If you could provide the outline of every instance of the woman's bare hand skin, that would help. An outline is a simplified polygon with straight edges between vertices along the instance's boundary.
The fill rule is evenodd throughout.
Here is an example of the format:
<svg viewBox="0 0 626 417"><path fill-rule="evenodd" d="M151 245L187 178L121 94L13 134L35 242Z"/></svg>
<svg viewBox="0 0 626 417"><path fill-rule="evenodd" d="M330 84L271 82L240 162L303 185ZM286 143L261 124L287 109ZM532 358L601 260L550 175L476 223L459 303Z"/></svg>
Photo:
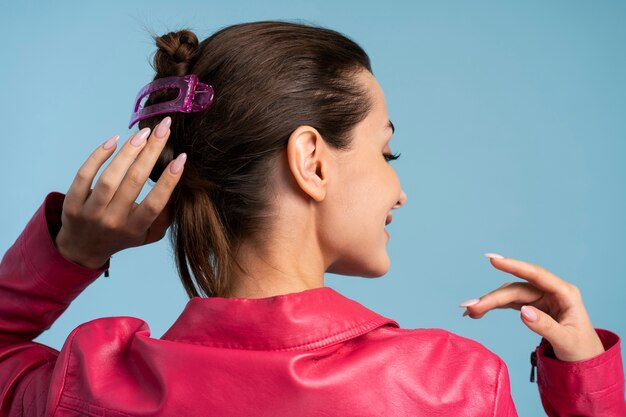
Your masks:
<svg viewBox="0 0 626 417"><path fill-rule="evenodd" d="M592 324L584 306L580 292L577 287L563 280L540 266L510 258L502 258L496 254L484 254L489 257L492 265L496 268L520 278L527 282L510 282L477 299L470 300L460 305L467 308L464 314L476 319L480 318L490 310L498 308L509 308L521 310L520 318L527 327L550 342L557 358L563 361L579 361L591 358L604 352L604 348Z"/></svg>
<svg viewBox="0 0 626 417"><path fill-rule="evenodd" d="M92 191L91 186L98 171L114 152L119 136L112 137L94 151L78 171L66 195L62 210L62 225L55 239L55 243L59 251L65 258L83 266L95 269L101 267L115 253L127 248L151 243L160 240L172 221L167 206L170 196L182 175L186 154L181 154L168 165L159 179L141 203L135 203L170 135L171 117L165 117L150 135L150 128L145 128L128 139L121 149L102 172Z"/></svg>

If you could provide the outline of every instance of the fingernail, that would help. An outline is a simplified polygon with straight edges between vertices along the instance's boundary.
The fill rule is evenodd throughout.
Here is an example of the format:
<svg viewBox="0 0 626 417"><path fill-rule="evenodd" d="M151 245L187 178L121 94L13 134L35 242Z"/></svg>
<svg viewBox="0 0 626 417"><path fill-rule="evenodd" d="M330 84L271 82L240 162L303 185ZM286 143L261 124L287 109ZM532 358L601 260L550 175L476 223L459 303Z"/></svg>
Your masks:
<svg viewBox="0 0 626 417"><path fill-rule="evenodd" d="M504 259L505 257L499 254L495 253L485 253L484 256L485 256L492 259Z"/></svg>
<svg viewBox="0 0 626 417"><path fill-rule="evenodd" d="M459 305L459 307L467 307L472 306L476 304L481 300L479 299L472 299L467 301L466 301Z"/></svg>
<svg viewBox="0 0 626 417"><path fill-rule="evenodd" d="M531 308L527 306L522 306L521 311L522 316L529 321L533 322L537 319L537 315L535 311Z"/></svg>
<svg viewBox="0 0 626 417"><path fill-rule="evenodd" d="M156 137L160 138L164 138L171 124L171 117L167 116L169 117L164 118L158 125L155 130L155 133Z"/></svg>
<svg viewBox="0 0 626 417"><path fill-rule="evenodd" d="M186 161L187 157L186 153L181 153L174 161L170 167L170 172L173 174L178 174L182 169Z"/></svg>
<svg viewBox="0 0 626 417"><path fill-rule="evenodd" d="M131 140L131 145L138 147L142 145L146 140L150 133L150 128L144 128L136 134L135 134Z"/></svg>
<svg viewBox="0 0 626 417"><path fill-rule="evenodd" d="M117 134L105 141L102 146L106 150L108 150L114 147L119 139L121 135Z"/></svg>

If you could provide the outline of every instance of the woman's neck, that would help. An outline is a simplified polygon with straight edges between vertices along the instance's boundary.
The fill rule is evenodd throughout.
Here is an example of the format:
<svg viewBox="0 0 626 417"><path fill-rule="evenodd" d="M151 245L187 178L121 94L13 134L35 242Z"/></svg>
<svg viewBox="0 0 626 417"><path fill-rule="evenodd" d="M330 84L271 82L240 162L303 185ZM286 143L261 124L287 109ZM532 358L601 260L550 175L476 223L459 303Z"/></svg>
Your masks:
<svg viewBox="0 0 626 417"><path fill-rule="evenodd" d="M231 297L240 298L261 298L303 291L324 286L324 261L319 251L319 246L312 243L312 239L302 239L298 245L286 244L289 240L283 241L284 244L275 246L269 249L259 250L260 244L243 244L239 251L238 262L246 271L239 271L232 277L233 281Z"/></svg>

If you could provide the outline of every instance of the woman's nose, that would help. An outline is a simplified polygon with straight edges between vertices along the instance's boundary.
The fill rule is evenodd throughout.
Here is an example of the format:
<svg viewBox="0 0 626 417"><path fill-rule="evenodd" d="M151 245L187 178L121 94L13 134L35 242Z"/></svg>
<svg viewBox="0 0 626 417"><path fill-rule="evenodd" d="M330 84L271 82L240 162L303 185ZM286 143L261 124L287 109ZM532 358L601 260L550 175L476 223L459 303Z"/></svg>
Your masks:
<svg viewBox="0 0 626 417"><path fill-rule="evenodd" d="M406 193L402 190L401 191L400 197L398 201L395 206L394 204L394 209L397 208L399 208L404 205L407 199L407 197Z"/></svg>

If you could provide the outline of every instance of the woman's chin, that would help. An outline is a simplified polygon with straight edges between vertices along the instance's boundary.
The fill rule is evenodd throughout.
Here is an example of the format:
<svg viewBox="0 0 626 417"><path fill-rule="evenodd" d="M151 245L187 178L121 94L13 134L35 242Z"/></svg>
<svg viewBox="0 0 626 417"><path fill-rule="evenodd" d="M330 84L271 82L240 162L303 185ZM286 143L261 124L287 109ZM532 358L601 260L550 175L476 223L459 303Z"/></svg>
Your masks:
<svg viewBox="0 0 626 417"><path fill-rule="evenodd" d="M377 256L372 256L365 259L340 260L329 267L326 272L341 275L354 276L358 276L366 278L376 278L384 276L389 271L390 265L390 261L385 249L383 252Z"/></svg>

